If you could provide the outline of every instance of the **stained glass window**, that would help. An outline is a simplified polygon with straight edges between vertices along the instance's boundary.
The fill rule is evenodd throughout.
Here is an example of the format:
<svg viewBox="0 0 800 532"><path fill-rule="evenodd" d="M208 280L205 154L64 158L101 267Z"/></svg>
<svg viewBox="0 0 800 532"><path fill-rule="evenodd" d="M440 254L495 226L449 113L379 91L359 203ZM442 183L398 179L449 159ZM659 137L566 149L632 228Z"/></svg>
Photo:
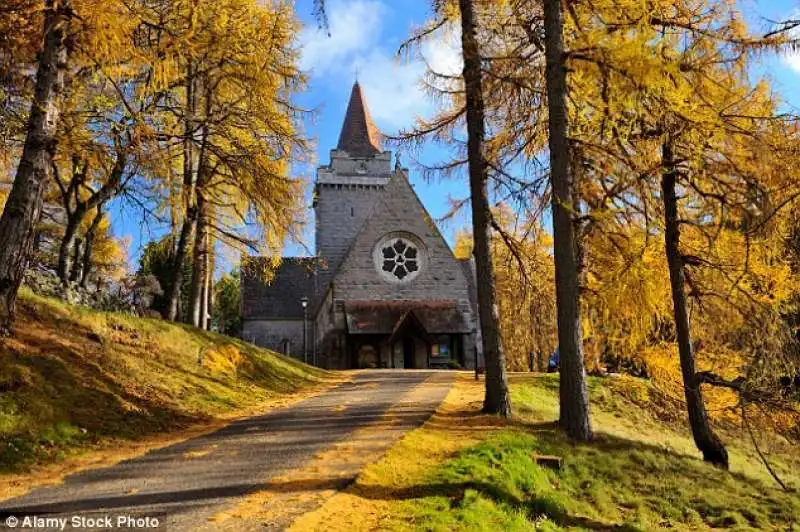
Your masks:
<svg viewBox="0 0 800 532"><path fill-rule="evenodd" d="M391 274L399 280L403 280L411 274L419 270L419 254L417 248L410 242L402 238L396 238L385 243L382 249L382 254L383 262L382 267L383 271Z"/></svg>

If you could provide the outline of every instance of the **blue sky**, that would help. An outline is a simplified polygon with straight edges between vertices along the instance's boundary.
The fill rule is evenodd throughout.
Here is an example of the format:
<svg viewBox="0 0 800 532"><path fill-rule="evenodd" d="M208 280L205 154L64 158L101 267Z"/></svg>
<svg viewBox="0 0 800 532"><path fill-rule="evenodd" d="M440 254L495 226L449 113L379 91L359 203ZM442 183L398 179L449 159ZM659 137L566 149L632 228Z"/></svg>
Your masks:
<svg viewBox="0 0 800 532"><path fill-rule="evenodd" d="M310 73L310 88L297 99L302 106L316 110L314 117L305 124L307 134L314 139L315 157L310 166L297 167L295 172L309 182L306 197L308 220L313 222L313 213L310 208L311 187L315 166L329 162L329 152L336 144L352 85L357 73L373 118L380 129L390 134L412 126L416 117L431 115L436 109L420 87L420 77L426 68L422 59L401 60L396 57L398 47L414 28L421 26L430 16L428 0L328 0L331 37L318 29L312 15L312 0L296 0L297 10L306 27L301 37L303 52L302 67ZM767 76L793 110L800 113L800 53L784 57L766 56L754 67L753 76ZM451 198L466 197L466 182L462 179L426 183L414 168L409 154L401 154L403 165L411 167L411 182L435 220L449 212ZM796 0L740 0L739 5L755 29L764 29L769 25L765 19L779 20L800 12L800 3ZM130 263L135 268L142 243L163 232L165 228L141 227L132 213L116 212L113 219L116 234L131 238ZM436 70L455 73L460 71L457 40L451 36L424 46L420 53ZM441 226L444 236L452 242L456 230L468 223L467 212ZM447 154L440 149L429 147L416 154L423 163L446 159ZM304 255L304 247L287 241L285 255ZM310 223L305 232L305 244L313 251L313 227Z"/></svg>
<svg viewBox="0 0 800 532"><path fill-rule="evenodd" d="M754 66L754 75L768 78L771 82L774 89L782 95L787 107L796 113L800 112L800 53L796 53L778 55L774 54L768 54L762 57L760 62ZM748 19L753 31L767 31L771 26L770 21L776 21L794 17L800 17L800 0L739 0L739 7Z"/></svg>
<svg viewBox="0 0 800 532"><path fill-rule="evenodd" d="M297 1L298 13L307 25L301 39L303 50L302 68L311 73L309 90L298 99L305 107L316 109L315 118L305 123L307 132L315 140L317 160L313 166L328 163L330 150L336 146L353 83L357 76L373 119L381 130L389 135L412 127L416 117L433 115L435 107L423 91L419 80L426 67L421 58L402 59L397 57L399 47L412 31L430 18L429 3L424 1L337 0L328 2L330 36L317 27L311 16L312 0ZM428 148L418 154L401 153L401 163L411 168L411 182L434 218L442 218L450 209L449 197L464 198L463 184L453 181L426 183L414 169L412 156L426 162L433 162L448 156L441 149ZM460 72L459 49L454 41L443 38L436 43L424 46L419 52L437 71ZM449 239L466 220L463 216L446 224L441 228ZM300 246L289 244L285 252L290 255L303 253ZM313 247L313 227L308 227L306 241ZM310 186L306 200L310 204Z"/></svg>

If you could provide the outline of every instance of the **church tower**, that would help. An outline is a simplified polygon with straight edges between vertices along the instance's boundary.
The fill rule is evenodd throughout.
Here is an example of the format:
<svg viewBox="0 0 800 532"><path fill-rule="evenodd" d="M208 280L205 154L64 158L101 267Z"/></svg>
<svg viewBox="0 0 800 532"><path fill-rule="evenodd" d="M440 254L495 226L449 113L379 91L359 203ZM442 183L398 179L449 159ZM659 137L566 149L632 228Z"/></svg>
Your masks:
<svg viewBox="0 0 800 532"><path fill-rule="evenodd" d="M323 265L320 274L320 286L324 288L335 272L370 210L376 196L387 185L392 174L390 151L383 151L381 144L381 134L373 122L363 97L360 85L356 82L353 87L338 142L337 147L330 152L330 165L319 167L315 187L315 198L314 202L316 229L316 254L322 261Z"/></svg>

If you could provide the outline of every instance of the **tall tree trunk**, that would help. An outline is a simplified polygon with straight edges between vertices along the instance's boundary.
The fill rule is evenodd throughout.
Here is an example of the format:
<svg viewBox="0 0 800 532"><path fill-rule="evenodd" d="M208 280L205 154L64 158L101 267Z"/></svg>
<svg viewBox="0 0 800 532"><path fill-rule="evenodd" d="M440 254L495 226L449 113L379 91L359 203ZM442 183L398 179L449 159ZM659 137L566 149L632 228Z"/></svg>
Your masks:
<svg viewBox="0 0 800 532"><path fill-rule="evenodd" d="M172 270L172 275L169 293L169 302L167 318L172 321L176 321L179 317L180 303L184 269L188 252L189 243L193 236L195 231L197 221L196 208L190 207L186 214L173 258L171 266Z"/></svg>
<svg viewBox="0 0 800 532"><path fill-rule="evenodd" d="M206 296L205 288L207 273L207 266L208 252L207 248L208 224L208 208L202 191L198 190L197 204L198 208L197 225L194 242L193 265L188 314L192 325L196 327L205 328L205 318L204 311L206 306L204 300Z"/></svg>
<svg viewBox="0 0 800 532"><path fill-rule="evenodd" d="M97 231L98 228L103 216L103 209L101 204L96 210L96 214L85 236L84 251L82 262L83 266L81 271L80 286L86 288L88 284L89 275L91 272L92 267L93 249Z"/></svg>
<svg viewBox="0 0 800 532"><path fill-rule="evenodd" d="M56 133L59 116L60 95L67 61L66 34L71 9L70 0L47 0L44 18L43 46L40 52L33 102L27 124L26 139L13 186L0 219L0 336L11 334L16 298L31 251L36 227L41 214L45 185L50 173L57 142Z"/></svg>
<svg viewBox="0 0 800 532"><path fill-rule="evenodd" d="M469 174L476 268L478 304L486 370L486 390L483 411L507 417L511 417L511 405L505 365L505 358L499 331L499 320L494 269L491 246L491 215L488 194L488 166L484 156L485 114L482 85L481 59L476 34L476 23L472 0L459 0L462 29L463 74L466 92Z"/></svg>
<svg viewBox="0 0 800 532"><path fill-rule="evenodd" d="M549 142L551 171L556 293L560 374L560 424L571 438L581 441L589 440L592 436L589 417L589 404L583 355L580 311L579 276L575 229L573 214L577 206L573 204L573 180L570 165L570 149L568 131L566 68L563 38L563 14L560 0L544 0L546 75L549 117Z"/></svg>
<svg viewBox="0 0 800 532"><path fill-rule="evenodd" d="M214 243L210 229L208 232L207 253L208 258L206 292L206 308L207 316L206 329L211 331L212 325L212 317L214 306L214 281L213 277L215 269L215 262Z"/></svg>
<svg viewBox="0 0 800 532"><path fill-rule="evenodd" d="M59 248L58 257L57 274L64 285L71 279L73 269L76 265L73 259L74 249L76 245L79 225L82 220L84 215L81 211L80 205L74 212L67 214L67 221Z"/></svg>
<svg viewBox="0 0 800 532"><path fill-rule="evenodd" d="M206 226L204 248L205 252L204 269L204 274L202 282L202 288L200 308L200 316L201 314L200 327L205 330L208 330L209 319L208 316L209 280L211 274L210 270L209 249L209 236L207 227Z"/></svg>
<svg viewBox="0 0 800 532"><path fill-rule="evenodd" d="M680 224L677 205L676 184L678 173L671 142L667 139L662 146L662 162L664 170L661 186L665 215L665 246L670 278L674 316L684 390L690 425L695 443L706 461L728 469L728 454L726 448L710 427L702 396L700 384L697 380L695 357L691 340L690 327L685 290L685 275L683 258L680 252Z"/></svg>
<svg viewBox="0 0 800 532"><path fill-rule="evenodd" d="M587 244L590 225L585 219L593 210L593 205L584 200L582 188L586 178L585 171L582 165L582 155L579 149L570 148L571 163L569 168L572 178L572 201L575 250L578 284L578 307L579 317L592 310L586 308L583 303L583 298L588 277L588 255ZM582 342L589 345L591 361L588 372L599 372L600 364L600 355L596 343L582 338ZM583 358L585 368L587 355L584 349ZM585 214L582 208L585 204Z"/></svg>
<svg viewBox="0 0 800 532"><path fill-rule="evenodd" d="M184 218L177 246L173 257L171 281L168 300L167 318L172 321L176 321L179 316L179 305L183 280L183 272L187 254L188 245L194 234L197 221L197 213L195 205L195 188L194 147L195 133L194 129L195 89L195 76L191 62L187 66L187 76L185 84L185 106L183 149L183 183L182 198L184 209Z"/></svg>
<svg viewBox="0 0 800 532"><path fill-rule="evenodd" d="M83 249L84 243L80 238L76 238L73 245L72 252L73 255L71 261L72 267L69 274L69 282L73 283L77 282L81 275L82 267L81 258L84 253Z"/></svg>
<svg viewBox="0 0 800 532"><path fill-rule="evenodd" d="M85 159L75 155L72 159L72 170L69 184L65 187L61 182L57 166L53 165L54 180L61 192L61 198L66 218L65 230L60 243L57 260L57 268L56 272L63 284L67 284L71 266L71 257L78 226L80 222L80 216L75 212L81 208L80 191L85 182L89 167ZM73 209L73 198L76 206Z"/></svg>
<svg viewBox="0 0 800 532"><path fill-rule="evenodd" d="M189 306L187 314L188 320L194 326L205 330L206 314L206 280L208 273L208 230L210 206L206 196L207 192L206 185L210 177L207 147L209 129L203 125L198 159L195 188L197 212L197 223L193 251L193 268L190 291ZM204 121L210 116L213 99L213 95L206 84L204 92Z"/></svg>

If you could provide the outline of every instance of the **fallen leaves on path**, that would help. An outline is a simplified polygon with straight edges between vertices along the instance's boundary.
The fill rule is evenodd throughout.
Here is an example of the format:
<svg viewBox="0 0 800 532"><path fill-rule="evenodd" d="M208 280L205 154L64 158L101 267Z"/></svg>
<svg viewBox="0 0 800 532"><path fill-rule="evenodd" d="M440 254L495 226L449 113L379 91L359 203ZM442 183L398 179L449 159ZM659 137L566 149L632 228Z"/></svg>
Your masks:
<svg viewBox="0 0 800 532"><path fill-rule="evenodd" d="M267 488L245 498L244 502L232 509L219 513L211 518L214 530L235 531L254 529L284 529L296 519L342 495L341 491L351 485L364 467L371 463L379 461L386 451L406 433L413 418L419 415L417 405L431 390L431 386L451 386L450 379L439 374L430 378L407 393L377 421L355 431L344 440L333 444L330 448L317 454L302 466L284 475L271 479ZM295 528L302 531L307 528Z"/></svg>
<svg viewBox="0 0 800 532"><path fill-rule="evenodd" d="M363 531L380 529L382 524L391 514L397 493L418 484L420 477L440 462L456 454L459 450L476 443L489 431L506 426L505 422L498 417L481 414L484 384L474 380L470 374L459 373L456 383L434 415L421 427L408 433L390 449L383 458L365 469L351 485L344 490L327 497L322 505L296 519L289 530L295 532L328 531ZM394 413L390 411L384 419L389 422Z"/></svg>

